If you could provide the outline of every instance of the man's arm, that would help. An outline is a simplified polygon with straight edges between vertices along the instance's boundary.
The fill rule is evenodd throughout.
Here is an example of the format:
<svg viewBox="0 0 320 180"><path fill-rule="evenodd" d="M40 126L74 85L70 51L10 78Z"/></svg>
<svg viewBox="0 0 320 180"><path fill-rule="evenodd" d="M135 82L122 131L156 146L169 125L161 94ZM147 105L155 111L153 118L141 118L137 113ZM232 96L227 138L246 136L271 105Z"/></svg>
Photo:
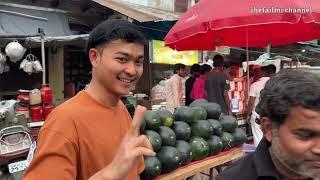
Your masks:
<svg viewBox="0 0 320 180"><path fill-rule="evenodd" d="M250 123L250 116L253 110L255 102L256 97L252 96L250 96L248 104L247 115L247 122Z"/></svg>
<svg viewBox="0 0 320 180"><path fill-rule="evenodd" d="M181 78L175 78L172 84L173 90L173 95L174 101L176 106L181 106L182 104L183 93L182 90L182 83L180 79Z"/></svg>
<svg viewBox="0 0 320 180"><path fill-rule="evenodd" d="M256 96L257 96L256 83L252 83L254 84L251 84L249 91L249 99L247 113L247 122L250 123L250 116L254 108Z"/></svg>
<svg viewBox="0 0 320 180"><path fill-rule="evenodd" d="M226 75L225 76L225 82L224 89L224 93L223 93L226 104L230 115L232 114L231 106L231 102L229 97L228 92L230 89L230 77Z"/></svg>
<svg viewBox="0 0 320 180"><path fill-rule="evenodd" d="M228 94L228 91L225 90L224 93L224 98L228 108L229 114L232 114L231 106L231 102Z"/></svg>

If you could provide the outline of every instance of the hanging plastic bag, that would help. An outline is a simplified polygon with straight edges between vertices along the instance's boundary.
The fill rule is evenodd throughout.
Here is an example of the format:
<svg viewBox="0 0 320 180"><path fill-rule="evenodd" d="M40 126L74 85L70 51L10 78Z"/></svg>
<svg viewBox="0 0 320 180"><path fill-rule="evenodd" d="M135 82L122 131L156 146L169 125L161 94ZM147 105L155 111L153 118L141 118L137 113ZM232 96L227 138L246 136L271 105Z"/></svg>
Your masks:
<svg viewBox="0 0 320 180"><path fill-rule="evenodd" d="M32 62L33 64L33 69L37 72L38 72L42 71L42 67L39 61L37 60Z"/></svg>
<svg viewBox="0 0 320 180"><path fill-rule="evenodd" d="M0 64L2 64L6 62L6 55L4 53L0 52Z"/></svg>
<svg viewBox="0 0 320 180"><path fill-rule="evenodd" d="M9 60L15 63L20 60L21 60L24 55L26 51L26 47L25 49L18 41L14 41L12 42L11 42L6 46L5 51L6 55L11 59Z"/></svg>
<svg viewBox="0 0 320 180"><path fill-rule="evenodd" d="M20 64L19 69L24 69L25 65L28 61L27 59L23 59L21 63Z"/></svg>
<svg viewBox="0 0 320 180"><path fill-rule="evenodd" d="M32 74L33 70L33 66L32 62L28 61L29 62L26 62L24 67L23 70L30 75Z"/></svg>

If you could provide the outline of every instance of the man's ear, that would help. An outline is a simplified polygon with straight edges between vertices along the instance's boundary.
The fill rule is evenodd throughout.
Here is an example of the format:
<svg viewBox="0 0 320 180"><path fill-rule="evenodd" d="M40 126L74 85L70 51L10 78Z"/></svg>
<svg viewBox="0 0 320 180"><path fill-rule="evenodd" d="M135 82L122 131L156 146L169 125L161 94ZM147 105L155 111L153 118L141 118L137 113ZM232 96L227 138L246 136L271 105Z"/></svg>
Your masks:
<svg viewBox="0 0 320 180"><path fill-rule="evenodd" d="M261 128L265 138L270 142L272 142L273 135L272 132L272 124L269 118L265 117L262 117L261 120Z"/></svg>
<svg viewBox="0 0 320 180"><path fill-rule="evenodd" d="M100 58L100 54L98 50L94 48L91 48L89 51L89 58L91 63L93 67L95 67L99 64L101 56Z"/></svg>

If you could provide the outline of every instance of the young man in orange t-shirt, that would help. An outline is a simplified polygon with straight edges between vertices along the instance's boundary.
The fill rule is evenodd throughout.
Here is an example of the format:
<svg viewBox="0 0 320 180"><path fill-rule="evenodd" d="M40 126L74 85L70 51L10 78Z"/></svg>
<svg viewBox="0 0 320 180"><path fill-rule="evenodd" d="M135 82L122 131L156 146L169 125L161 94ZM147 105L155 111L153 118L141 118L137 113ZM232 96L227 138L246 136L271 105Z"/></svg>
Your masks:
<svg viewBox="0 0 320 180"><path fill-rule="evenodd" d="M24 179L29 180L47 180L74 179L81 180L124 179L133 180L138 178L144 167L143 160L143 156L154 156L155 154L146 136L139 134L139 130L145 108L138 106L133 121L123 103L121 102L120 97L129 93L130 89L141 76L143 71L144 49L146 42L142 34L135 25L127 21L121 20L108 20L100 24L91 32L88 42L88 52L90 61L92 65L92 78L90 83L86 89L80 92L74 97L56 108L48 117L39 134L38 145L32 161L26 172Z"/></svg>

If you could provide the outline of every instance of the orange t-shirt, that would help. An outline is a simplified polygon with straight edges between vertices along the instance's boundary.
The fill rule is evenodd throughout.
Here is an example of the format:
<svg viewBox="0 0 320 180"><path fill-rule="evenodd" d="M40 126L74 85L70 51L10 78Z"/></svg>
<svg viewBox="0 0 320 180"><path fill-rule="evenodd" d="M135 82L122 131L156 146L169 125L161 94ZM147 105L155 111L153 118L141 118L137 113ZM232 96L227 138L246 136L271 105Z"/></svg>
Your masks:
<svg viewBox="0 0 320 180"><path fill-rule="evenodd" d="M115 155L120 144L126 132L129 128L132 120L123 103L119 100L118 104L114 107L109 108L101 105L92 98L85 91L81 91L76 96L54 109L49 115L39 133L37 148L33 159L25 174L23 179L28 180L69 180L73 179L82 180L86 180L100 170L107 166L112 160ZM130 180L136 180L144 168L143 159L141 157L141 162L133 168L125 179Z"/></svg>

